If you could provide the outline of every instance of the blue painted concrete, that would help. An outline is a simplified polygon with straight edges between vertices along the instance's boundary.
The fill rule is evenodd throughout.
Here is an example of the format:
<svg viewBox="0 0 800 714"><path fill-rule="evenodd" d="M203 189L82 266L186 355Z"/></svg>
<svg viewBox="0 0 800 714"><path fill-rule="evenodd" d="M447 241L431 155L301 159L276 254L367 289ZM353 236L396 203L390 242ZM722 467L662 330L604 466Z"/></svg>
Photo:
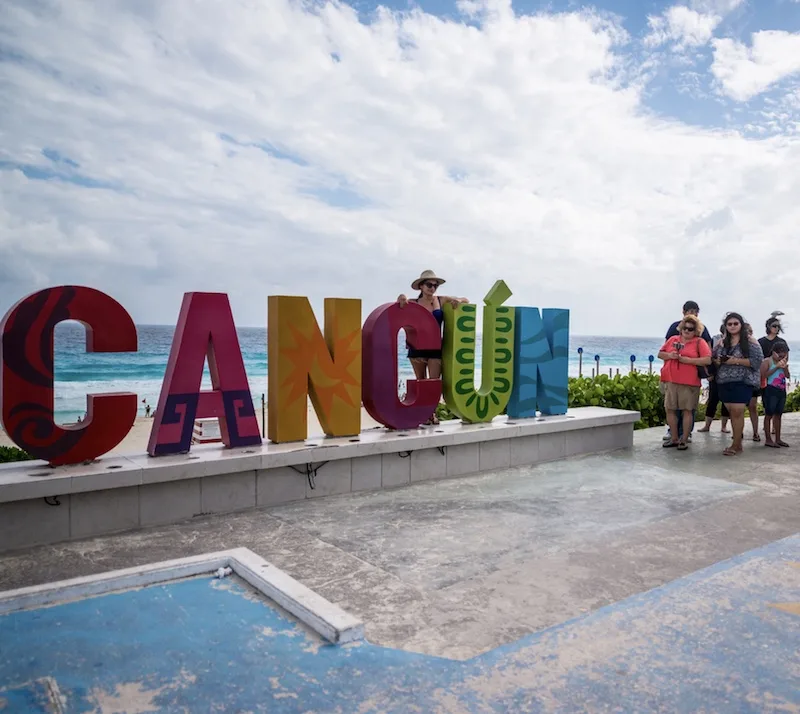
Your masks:
<svg viewBox="0 0 800 714"><path fill-rule="evenodd" d="M35 680L4 689L0 686L0 711L20 713L52 712L52 708L46 680Z"/></svg>
<svg viewBox="0 0 800 714"><path fill-rule="evenodd" d="M391 712L696 711L752 712L791 711L800 706L800 615L774 606L800 602L800 536L795 536L497 649L464 663L358 643L342 647L328 645L234 580L195 579L0 617L0 710L37 712L47 709L16 709L17 702L32 692L30 683L49 675L56 681L70 712L115 711Z"/></svg>

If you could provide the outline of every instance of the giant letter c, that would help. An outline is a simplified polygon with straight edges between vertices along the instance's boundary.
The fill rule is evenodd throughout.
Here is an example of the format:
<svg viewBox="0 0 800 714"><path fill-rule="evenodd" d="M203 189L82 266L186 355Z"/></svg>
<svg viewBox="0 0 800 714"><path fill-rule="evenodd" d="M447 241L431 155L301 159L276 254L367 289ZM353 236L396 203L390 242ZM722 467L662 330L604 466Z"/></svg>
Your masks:
<svg viewBox="0 0 800 714"><path fill-rule="evenodd" d="M132 393L87 394L87 417L80 426L60 427L54 420L54 330L57 324L66 320L80 321L86 329L86 352L137 352L137 332L132 319L123 306L105 293L83 286L61 286L36 292L23 299L10 309L0 325L0 397L3 426L13 442L36 458L43 459L55 466L93 460L111 450L123 440L135 422L137 410L137 395Z"/></svg>

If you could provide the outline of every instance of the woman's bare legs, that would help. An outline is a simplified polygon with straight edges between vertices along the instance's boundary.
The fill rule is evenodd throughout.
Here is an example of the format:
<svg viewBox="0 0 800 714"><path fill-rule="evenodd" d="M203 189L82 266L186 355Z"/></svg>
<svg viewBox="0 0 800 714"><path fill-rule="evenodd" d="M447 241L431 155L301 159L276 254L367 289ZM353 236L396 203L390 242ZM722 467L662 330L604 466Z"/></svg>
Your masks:
<svg viewBox="0 0 800 714"><path fill-rule="evenodd" d="M726 455L731 455L740 453L743 449L742 445L744 426L744 411L745 405L741 404L725 404L730 414L730 419L733 431L733 440L731 446L722 451Z"/></svg>
<svg viewBox="0 0 800 714"><path fill-rule="evenodd" d="M760 441L759 428L758 403L758 397L753 397L750 401L748 407L753 433L753 441Z"/></svg>
<svg viewBox="0 0 800 714"><path fill-rule="evenodd" d="M713 377L709 379L708 394L708 398L706 404L706 412L705 425L698 429L698 433L707 433L709 432L715 417L718 404L719 404L718 392L716 384Z"/></svg>
<svg viewBox="0 0 800 714"><path fill-rule="evenodd" d="M764 419L763 425L765 438L765 446L770 447L777 447L772 437L773 433L772 425L773 417L765 414Z"/></svg>
<svg viewBox="0 0 800 714"><path fill-rule="evenodd" d="M668 409L666 412L667 422L670 429L671 439L664 443L676 445L679 443L677 438L678 430L678 424L677 411Z"/></svg>
<svg viewBox="0 0 800 714"><path fill-rule="evenodd" d="M682 415L683 421L682 425L683 429L682 433L684 437L680 440L682 444L686 444L689 439L691 435L691 430L694 417L693 414L693 410L683 410Z"/></svg>
<svg viewBox="0 0 800 714"><path fill-rule="evenodd" d="M440 379L442 372L442 360L440 359L432 358L428 360L428 379ZM430 424L437 425L440 423L435 412L430 420Z"/></svg>
<svg viewBox="0 0 800 714"><path fill-rule="evenodd" d="M412 358L410 361L415 374L415 376L418 380L427 379L428 365L428 360L424 358Z"/></svg>
<svg viewBox="0 0 800 714"><path fill-rule="evenodd" d="M782 414L775 414L773 417L773 422L775 437L775 442L778 446L783 447L787 447L790 445L781 439Z"/></svg>
<svg viewBox="0 0 800 714"><path fill-rule="evenodd" d="M411 362L417 379L438 379L441 375L441 371L442 363L441 359L423 358L412 358ZM436 425L440 423L435 412L425 424L428 425Z"/></svg>

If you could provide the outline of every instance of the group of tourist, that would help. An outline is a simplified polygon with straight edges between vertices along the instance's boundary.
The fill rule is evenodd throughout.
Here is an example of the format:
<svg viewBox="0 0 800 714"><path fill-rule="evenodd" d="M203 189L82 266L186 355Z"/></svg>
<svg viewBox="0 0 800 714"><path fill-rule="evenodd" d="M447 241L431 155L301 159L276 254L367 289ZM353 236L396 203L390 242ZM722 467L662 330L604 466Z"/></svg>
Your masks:
<svg viewBox="0 0 800 714"><path fill-rule="evenodd" d="M729 421L733 431L731 443L722 453L731 457L742 452L745 419L744 412L748 408L753 431L752 441L761 442L757 405L760 396L764 409L764 442L766 447L777 448L790 446L781 437L781 419L786 403L787 384L790 377L788 364L789 346L780 336L783 330L777 311L765 321L766 334L756 341L751 327L738 312L726 313L717 335L712 337L699 318L699 305L691 300L683 305L683 318L671 325L658 355L664 362L661 372L661 382L669 428L663 446L685 450L689 448L703 379L708 380L709 388L705 425L699 432L708 432L715 418L718 406L722 404L721 418L722 432L729 433L727 426Z"/></svg>
<svg viewBox="0 0 800 714"><path fill-rule="evenodd" d="M777 311L766 320L766 334L758 340L754 338L752 328L739 313L730 312L724 318L717 335L713 337L699 319L699 305L691 300L683 305L683 317L670 326L658 355L664 363L661 373L661 385L669 427L662 446L685 450L689 448L703 379L708 380L709 390L705 423L698 431L709 432L720 403L722 432L729 433L728 422L732 428L732 443L722 451L726 455L736 455L743 451L744 413L748 408L753 431L753 441L760 442L758 400L761 396L764 409L764 440L767 447L778 448L790 446L781 438L781 416L785 408L787 384L790 376L788 364L789 346L780 336L783 330ZM427 269L410 285L419 295L409 298L403 294L396 300L402 308L411 301L429 310L441 327L445 304L459 305L469 301L465 298L440 295L437 290L446 281ZM419 350L410 345L408 355L417 379L435 379L441 375L441 350ZM434 415L427 424L439 423Z"/></svg>

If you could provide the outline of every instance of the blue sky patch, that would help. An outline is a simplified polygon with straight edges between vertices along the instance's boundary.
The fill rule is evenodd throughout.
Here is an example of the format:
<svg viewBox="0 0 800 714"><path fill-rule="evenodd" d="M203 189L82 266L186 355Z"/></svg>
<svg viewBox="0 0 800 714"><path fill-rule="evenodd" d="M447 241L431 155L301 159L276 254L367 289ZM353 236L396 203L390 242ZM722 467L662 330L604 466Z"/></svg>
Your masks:
<svg viewBox="0 0 800 714"><path fill-rule="evenodd" d="M354 190L344 185L330 187L316 187L303 189L299 192L312 197L335 208L356 209L365 208L371 202L365 197Z"/></svg>
<svg viewBox="0 0 800 714"><path fill-rule="evenodd" d="M49 181L54 180L77 185L85 188L121 191L122 187L115 183L68 171L48 166L39 166L31 164L26 164L10 161L0 160L0 170L9 171L20 170L28 179ZM64 165L68 168L78 165L72 162Z"/></svg>
<svg viewBox="0 0 800 714"><path fill-rule="evenodd" d="M238 140L229 134L221 132L218 136L222 141L242 147L250 147L257 148L276 159L288 161L302 167L308 166L308 163L301 157L297 155L279 148L268 141L252 142Z"/></svg>
<svg viewBox="0 0 800 714"><path fill-rule="evenodd" d="M79 164L70 158L63 156L56 149L44 148L41 153L44 156L55 163L64 165L73 168L79 168Z"/></svg>

